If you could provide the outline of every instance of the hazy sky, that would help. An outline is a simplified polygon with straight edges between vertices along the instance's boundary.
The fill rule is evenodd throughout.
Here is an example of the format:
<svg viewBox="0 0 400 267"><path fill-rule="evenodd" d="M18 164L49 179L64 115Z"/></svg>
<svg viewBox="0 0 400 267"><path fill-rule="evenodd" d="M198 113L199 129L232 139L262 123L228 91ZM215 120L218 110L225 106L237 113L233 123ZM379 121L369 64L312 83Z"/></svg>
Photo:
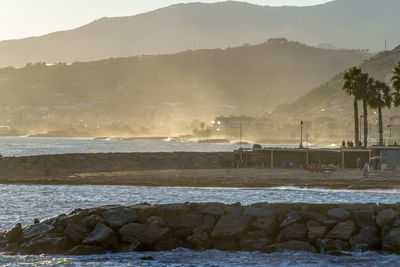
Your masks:
<svg viewBox="0 0 400 267"><path fill-rule="evenodd" d="M0 40L23 38L24 37L40 35L60 30L71 29L88 23L101 17L124 16L133 15L153 10L162 7L177 3L198 2L219 2L210 0L199 0L195 1L179 0L0 0ZM261 5L279 6L284 5L295 5L299 6L308 5L313 5L332 1L330 0L241 0L251 3Z"/></svg>

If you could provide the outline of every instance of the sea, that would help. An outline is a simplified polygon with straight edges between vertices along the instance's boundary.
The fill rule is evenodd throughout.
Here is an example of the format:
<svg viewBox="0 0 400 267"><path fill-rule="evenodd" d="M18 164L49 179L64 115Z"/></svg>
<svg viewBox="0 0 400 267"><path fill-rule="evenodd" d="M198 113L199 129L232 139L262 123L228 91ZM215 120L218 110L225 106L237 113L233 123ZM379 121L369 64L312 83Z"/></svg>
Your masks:
<svg viewBox="0 0 400 267"><path fill-rule="evenodd" d="M353 202L364 203L397 203L400 198L400 190L337 190L318 188L279 187L275 188L203 188L181 187L146 187L124 186L97 186L87 185L79 186L57 185L0 185L0 232L19 222L25 225L32 224L34 219L42 219L63 213L68 213L77 208L86 208L111 204L128 205L146 202L152 204L194 202L214 202L233 203L240 202L244 205L261 202L276 203L280 202L343 203ZM11 255L0 251L0 266L194 266L321 266L400 266L400 255L372 252L353 252L343 256L337 256L303 252L286 252L269 254L257 252L223 252L215 250L197 251L182 248L171 251L163 252L138 252L83 256L45 255ZM98 140L79 138L38 138L4 137L0 140L0 153L4 156L20 156L69 153L128 152L207 151L232 151L240 146L227 144L201 144L189 142L138 141Z"/></svg>

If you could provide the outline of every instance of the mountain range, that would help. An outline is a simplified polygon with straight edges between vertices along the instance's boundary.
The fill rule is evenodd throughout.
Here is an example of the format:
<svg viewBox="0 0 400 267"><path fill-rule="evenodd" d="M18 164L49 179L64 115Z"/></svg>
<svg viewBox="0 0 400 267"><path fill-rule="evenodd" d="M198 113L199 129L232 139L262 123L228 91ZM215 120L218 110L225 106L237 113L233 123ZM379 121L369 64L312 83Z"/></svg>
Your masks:
<svg viewBox="0 0 400 267"><path fill-rule="evenodd" d="M81 63L47 65L42 63L30 64L23 68L0 68L0 106L4 108L19 109L26 107L58 108L63 107L87 107L80 115L108 115L113 114L131 116L140 110L156 110L162 113L169 107L176 107L186 111L184 115L198 116L204 110L208 110L212 116L221 113L245 113L249 114L264 113L281 104L293 101L313 88L329 80L332 76L350 66L357 65L370 56L355 50L339 50L321 49L282 39L273 39L259 45L235 47L237 48L188 51L170 55L128 57ZM62 108L58 113L65 113Z"/></svg>
<svg viewBox="0 0 400 267"><path fill-rule="evenodd" d="M399 11L400 0L336 0L325 4L305 7L279 7L259 6L246 3L229 1L211 4L200 3L180 4L133 16L125 17L102 18L84 26L71 30L52 33L47 35L16 40L0 41L0 66L24 66L28 63L44 62L48 63L84 61L91 61L114 57L123 57L139 55L174 53L190 49L219 48L236 47L245 43L256 44L271 38L282 37L308 44L316 45L322 43L332 44L336 47L368 49L375 51L383 50L386 38L389 44L400 43Z"/></svg>

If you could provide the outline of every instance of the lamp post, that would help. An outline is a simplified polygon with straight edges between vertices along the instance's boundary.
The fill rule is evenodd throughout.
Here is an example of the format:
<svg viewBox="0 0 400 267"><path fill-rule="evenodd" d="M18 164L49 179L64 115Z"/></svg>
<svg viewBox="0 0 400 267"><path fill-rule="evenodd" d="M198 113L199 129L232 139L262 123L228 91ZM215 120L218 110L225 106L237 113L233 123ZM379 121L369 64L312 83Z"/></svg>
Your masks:
<svg viewBox="0 0 400 267"><path fill-rule="evenodd" d="M304 124L302 120L300 124L301 124L301 137L300 148L303 148L303 138L302 140L303 134L303 124Z"/></svg>

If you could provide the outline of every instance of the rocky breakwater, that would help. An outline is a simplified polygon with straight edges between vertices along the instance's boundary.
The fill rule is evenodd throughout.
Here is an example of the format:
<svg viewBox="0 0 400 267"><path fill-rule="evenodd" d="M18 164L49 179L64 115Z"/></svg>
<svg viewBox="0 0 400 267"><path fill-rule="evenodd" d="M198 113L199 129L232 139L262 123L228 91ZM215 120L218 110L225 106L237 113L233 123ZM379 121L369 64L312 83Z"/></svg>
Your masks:
<svg viewBox="0 0 400 267"><path fill-rule="evenodd" d="M400 203L392 205L360 204L276 204L260 203L242 207L240 203L229 205L218 203L194 203L153 205L145 204L126 206L106 206L74 211L68 215L62 214L25 227L18 224L11 229L0 234L0 248L11 253L34 254L63 254L76 255L99 254L110 252L149 251L163 251L183 247L197 250L214 249L228 251L253 251L270 252L290 250L340 254L350 251L379 250L394 253L400 253Z"/></svg>
<svg viewBox="0 0 400 267"><path fill-rule="evenodd" d="M233 163L233 153L227 152L159 152L157 153L107 153L85 154L71 154L47 155L20 157L6 157L0 159L0 177L35 177L58 176L66 176L81 173L110 172L121 171L148 170L194 169L211 169L216 168L231 167Z"/></svg>

